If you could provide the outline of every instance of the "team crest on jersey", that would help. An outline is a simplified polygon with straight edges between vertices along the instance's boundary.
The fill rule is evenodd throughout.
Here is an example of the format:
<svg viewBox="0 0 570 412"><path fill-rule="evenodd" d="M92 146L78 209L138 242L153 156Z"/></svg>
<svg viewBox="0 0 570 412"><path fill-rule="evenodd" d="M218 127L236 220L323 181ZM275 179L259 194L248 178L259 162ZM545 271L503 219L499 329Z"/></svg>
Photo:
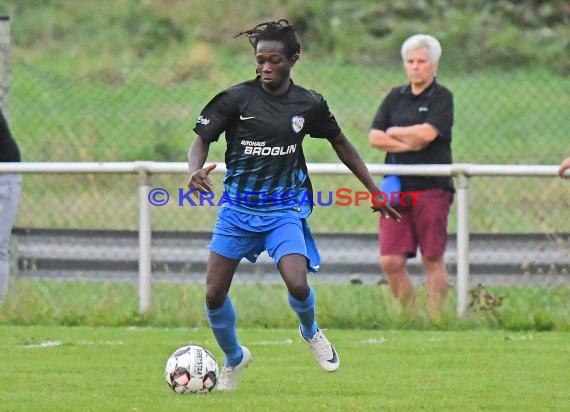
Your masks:
<svg viewBox="0 0 570 412"><path fill-rule="evenodd" d="M197 120L196 122L197 126L199 124L204 125L208 125L210 123L210 119L201 115L200 115Z"/></svg>
<svg viewBox="0 0 570 412"><path fill-rule="evenodd" d="M293 130L297 133L299 133L303 127L305 120L303 116L293 116L291 120L291 122Z"/></svg>

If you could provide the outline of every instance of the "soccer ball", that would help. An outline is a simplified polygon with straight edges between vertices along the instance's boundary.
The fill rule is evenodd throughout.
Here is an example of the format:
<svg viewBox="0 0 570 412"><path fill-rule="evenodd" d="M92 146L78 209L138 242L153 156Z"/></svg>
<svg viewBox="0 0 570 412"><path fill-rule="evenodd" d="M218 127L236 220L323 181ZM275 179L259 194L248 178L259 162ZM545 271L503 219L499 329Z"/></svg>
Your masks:
<svg viewBox="0 0 570 412"><path fill-rule="evenodd" d="M165 369L165 379L169 386L178 394L193 393L205 394L211 391L216 385L218 376L218 366L214 357L209 351L202 347L197 345L188 345L178 349L168 358Z"/></svg>

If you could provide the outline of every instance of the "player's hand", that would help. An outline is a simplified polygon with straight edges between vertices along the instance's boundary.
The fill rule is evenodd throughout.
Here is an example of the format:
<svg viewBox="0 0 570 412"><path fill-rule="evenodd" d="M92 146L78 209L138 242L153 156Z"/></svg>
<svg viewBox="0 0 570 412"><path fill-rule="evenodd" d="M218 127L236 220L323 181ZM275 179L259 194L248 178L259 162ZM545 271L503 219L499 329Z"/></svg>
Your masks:
<svg viewBox="0 0 570 412"><path fill-rule="evenodd" d="M188 188L192 189L196 189L193 193L194 197L199 197L200 192L213 192L213 183L209 177L209 173L216 168L216 164L214 163L204 168L199 169L193 172L190 176L187 184Z"/></svg>
<svg viewBox="0 0 570 412"><path fill-rule="evenodd" d="M564 172L568 169L570 169L570 157L568 157L561 163L559 168L558 175L563 178L570 178L570 177L564 176Z"/></svg>
<svg viewBox="0 0 570 412"><path fill-rule="evenodd" d="M382 217L386 217L391 218L399 222L401 219L401 215L394 209L390 206L386 198L381 195L381 193L377 193L372 196L376 196L372 202L371 208L372 212L379 212Z"/></svg>

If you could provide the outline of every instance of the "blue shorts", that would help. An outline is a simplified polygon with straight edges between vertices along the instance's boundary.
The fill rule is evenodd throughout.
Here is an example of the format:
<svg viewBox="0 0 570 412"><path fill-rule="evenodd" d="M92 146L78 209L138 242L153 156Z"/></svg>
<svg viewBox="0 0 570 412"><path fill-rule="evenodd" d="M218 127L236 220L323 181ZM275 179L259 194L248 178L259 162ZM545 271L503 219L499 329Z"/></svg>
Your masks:
<svg viewBox="0 0 570 412"><path fill-rule="evenodd" d="M265 249L277 264L282 257L289 254L300 254L306 257L308 262L307 268L313 272L318 271L320 263L320 256L306 219L293 217L262 216L239 212L223 206L219 211L211 242L208 246L210 250L231 259L240 260L244 257L253 263Z"/></svg>

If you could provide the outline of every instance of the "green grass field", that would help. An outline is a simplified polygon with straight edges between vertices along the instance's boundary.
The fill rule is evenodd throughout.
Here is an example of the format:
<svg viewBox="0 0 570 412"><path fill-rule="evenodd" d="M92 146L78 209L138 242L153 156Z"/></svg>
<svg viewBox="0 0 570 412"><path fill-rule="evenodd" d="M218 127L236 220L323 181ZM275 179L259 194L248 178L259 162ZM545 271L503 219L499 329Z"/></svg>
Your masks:
<svg viewBox="0 0 570 412"><path fill-rule="evenodd" d="M467 332L328 330L327 334L336 346L342 361L342 367L335 373L325 373L314 362L307 347L297 338L295 329L245 329L240 331L240 340L251 349L254 361L243 373L238 390L233 393L214 392L204 396L174 394L166 385L163 374L166 359L176 348L192 341L211 349L219 362L223 358L208 329L175 328L99 327L28 327L0 326L0 397L3 411L161 411L184 410L215 411L419 411L561 411L570 409L570 392L568 385L569 333L521 333L481 331Z"/></svg>
<svg viewBox="0 0 570 412"><path fill-rule="evenodd" d="M402 313L386 285L321 284L317 275L310 278L318 300L317 316L322 327L336 329L359 329L456 330L500 329L514 331L545 331L570 332L570 289L567 285L502 287L485 286L471 289L469 296L472 308L459 320L456 316L456 289L449 288L449 303L437 322L426 317L425 289L418 286L418 309L412 313ZM203 313L204 285L197 283L177 284L153 283L151 308L143 315L138 312L137 285L132 283L39 281L21 279L13 282L4 301L0 306L0 324L61 326L103 326L208 327ZM262 283L246 284L236 282L231 291L232 299L238 313L239 327L254 328L295 328L297 321L288 304L285 285L270 285Z"/></svg>
<svg viewBox="0 0 570 412"><path fill-rule="evenodd" d="M138 313L136 284L100 282L67 282L14 279L4 302L0 306L0 411L168 411L182 409L206 411L378 411L561 411L569 409L568 369L570 329L570 290L569 286L531 287L485 287L470 290L471 306L462 318L455 317L455 290L450 288L449 305L439 320L430 320L425 313L425 292L418 287L418 309L402 313L385 285L332 285L318 282L318 276L313 278L319 324L334 343L343 361L340 371L330 374L323 372L312 359L308 349L297 336L295 315L288 306L284 285L234 284L231 294L237 312L241 343L253 351L254 361L244 374L237 393L212 393L206 396L176 395L167 386L162 375L167 357L177 348L191 342L210 348L219 362L224 358L209 329L203 312L204 284L153 284L152 305L147 314Z"/></svg>

